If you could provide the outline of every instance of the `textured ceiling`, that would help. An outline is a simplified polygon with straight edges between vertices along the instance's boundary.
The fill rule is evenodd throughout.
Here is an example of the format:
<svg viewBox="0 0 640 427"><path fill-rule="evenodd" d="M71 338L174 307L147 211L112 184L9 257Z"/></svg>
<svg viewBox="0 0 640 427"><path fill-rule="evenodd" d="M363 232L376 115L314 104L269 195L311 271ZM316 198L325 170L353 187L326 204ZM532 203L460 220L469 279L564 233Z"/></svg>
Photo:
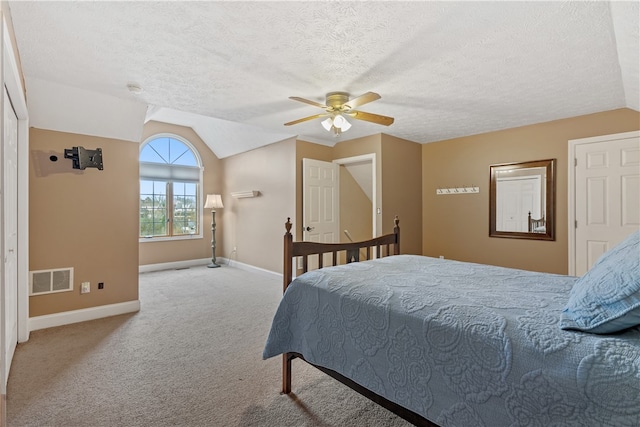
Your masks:
<svg viewBox="0 0 640 427"><path fill-rule="evenodd" d="M323 111L287 98L294 95L323 103L327 91L347 91L355 97L371 90L383 97L359 109L396 118L389 128L352 119L353 127L338 140L346 140L381 132L420 143L430 142L624 107L640 110L639 2L257 2L149 2L129 1L103 2L9 1L26 86L32 126L45 126L71 132L86 128L88 121L101 120L133 128L128 139L139 138L144 121L139 114L118 115L118 111L144 110L147 119L191 126L220 158L292 137L333 146L337 140L315 120L285 128L284 123ZM99 108L107 96L128 108ZM126 84L137 83L145 90L137 96L127 91ZM46 117L50 109L76 112L53 117ZM69 100L59 91L66 86L78 95Z"/></svg>

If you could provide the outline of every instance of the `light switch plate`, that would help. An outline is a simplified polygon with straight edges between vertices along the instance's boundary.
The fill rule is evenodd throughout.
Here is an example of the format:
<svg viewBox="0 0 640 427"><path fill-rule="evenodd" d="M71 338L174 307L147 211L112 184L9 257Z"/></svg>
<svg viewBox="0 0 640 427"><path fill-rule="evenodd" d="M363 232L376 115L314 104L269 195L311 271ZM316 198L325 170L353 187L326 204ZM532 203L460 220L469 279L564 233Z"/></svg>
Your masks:
<svg viewBox="0 0 640 427"><path fill-rule="evenodd" d="M90 292L90 282L82 282L81 285L81 294L88 293Z"/></svg>

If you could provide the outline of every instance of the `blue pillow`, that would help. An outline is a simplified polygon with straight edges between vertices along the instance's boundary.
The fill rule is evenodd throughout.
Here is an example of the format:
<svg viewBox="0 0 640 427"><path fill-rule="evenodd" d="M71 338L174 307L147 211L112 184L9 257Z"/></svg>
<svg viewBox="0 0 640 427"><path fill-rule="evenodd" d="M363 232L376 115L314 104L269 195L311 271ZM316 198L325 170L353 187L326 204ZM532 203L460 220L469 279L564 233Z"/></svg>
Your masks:
<svg viewBox="0 0 640 427"><path fill-rule="evenodd" d="M617 246L603 254L587 273L576 281L570 293L569 300L561 315L560 328L566 330L577 330L599 334L611 333L640 325L640 230L629 236Z"/></svg>

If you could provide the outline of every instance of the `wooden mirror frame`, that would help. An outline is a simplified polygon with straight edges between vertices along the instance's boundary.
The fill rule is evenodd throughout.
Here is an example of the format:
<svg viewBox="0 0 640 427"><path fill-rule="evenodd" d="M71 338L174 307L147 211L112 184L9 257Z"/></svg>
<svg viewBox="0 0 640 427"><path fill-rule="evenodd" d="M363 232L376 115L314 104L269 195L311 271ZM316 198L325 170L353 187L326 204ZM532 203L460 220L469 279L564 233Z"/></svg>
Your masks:
<svg viewBox="0 0 640 427"><path fill-rule="evenodd" d="M489 236L496 237L541 240L555 240L555 216L556 194L556 182L555 178L556 168L556 159L549 159L535 161L494 165L490 166L490 217ZM537 168L543 166L546 170L546 188L545 221L545 233L501 231L497 230L496 220L497 205L496 207L497 193L497 176L500 171L530 168Z"/></svg>

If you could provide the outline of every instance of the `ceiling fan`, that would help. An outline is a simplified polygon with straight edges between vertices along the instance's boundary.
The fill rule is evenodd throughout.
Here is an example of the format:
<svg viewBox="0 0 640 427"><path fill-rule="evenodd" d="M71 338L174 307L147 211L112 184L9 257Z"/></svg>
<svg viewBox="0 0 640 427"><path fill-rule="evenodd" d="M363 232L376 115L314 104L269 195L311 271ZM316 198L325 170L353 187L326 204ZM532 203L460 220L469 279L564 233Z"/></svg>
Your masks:
<svg viewBox="0 0 640 427"><path fill-rule="evenodd" d="M349 129L352 125L346 120L345 116L378 124L388 126L394 122L394 118L386 116L355 110L357 107L381 98L379 94L372 92L368 92L350 100L347 92L329 92L326 96L326 102L324 104L298 97L289 97L290 99L301 102L324 109L325 112L285 123L285 127L318 118L328 117L322 123L323 127L328 131L333 131L336 136Z"/></svg>

